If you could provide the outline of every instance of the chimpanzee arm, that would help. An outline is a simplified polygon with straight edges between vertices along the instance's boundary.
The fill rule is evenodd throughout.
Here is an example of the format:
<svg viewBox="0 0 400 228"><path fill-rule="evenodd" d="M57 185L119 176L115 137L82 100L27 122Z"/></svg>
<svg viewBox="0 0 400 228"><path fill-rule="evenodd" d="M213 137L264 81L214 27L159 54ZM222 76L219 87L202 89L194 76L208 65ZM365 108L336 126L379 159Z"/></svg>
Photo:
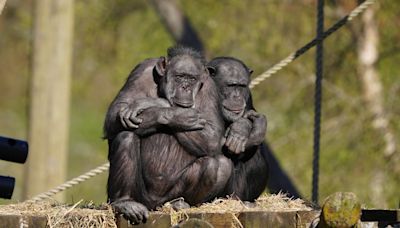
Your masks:
<svg viewBox="0 0 400 228"><path fill-rule="evenodd" d="M250 110L245 114L245 118L246 117L252 121L252 129L249 136L248 140L246 144L246 149L251 147L260 145L264 140L265 138L267 126L267 121L265 115L258 113L254 110Z"/></svg>
<svg viewBox="0 0 400 228"><path fill-rule="evenodd" d="M224 143L230 152L237 154L241 153L250 149L250 148L259 146L263 142L266 132L266 124L267 124L265 116L254 111L255 110L250 110L241 118L232 123L229 127L226 132L226 139Z"/></svg>
<svg viewBox="0 0 400 228"><path fill-rule="evenodd" d="M111 139L115 137L120 132L126 130L130 130L123 126L127 124L126 120L130 117L124 119L128 113L130 106L134 105L135 100L138 100L144 98L157 98L157 87L153 79L152 71L157 60L158 59L148 59L139 64L133 69L128 78L126 82L110 105L107 112L104 125L104 138Z"/></svg>
<svg viewBox="0 0 400 228"><path fill-rule="evenodd" d="M192 131L179 132L175 133L175 136L179 142L185 149L187 151L197 157L207 155L211 156L216 154L221 153L221 149L222 145L221 140L223 135L224 127L224 123L221 116L218 104L218 99L219 99L215 85L211 78L204 83L203 87L196 97L196 108L200 111L202 116L206 121L204 128L200 130Z"/></svg>
<svg viewBox="0 0 400 228"><path fill-rule="evenodd" d="M244 152L246 149L246 145L249 139L249 136L252 129L252 123L249 119L241 117L230 125L226 131L225 133L225 137L223 141L226 147L231 153L238 154Z"/></svg>
<svg viewBox="0 0 400 228"><path fill-rule="evenodd" d="M138 117L138 115L142 112L148 108L153 107L170 107L170 106L169 102L165 99L161 98L154 98L148 97L150 98L140 98L135 100L130 104L125 104L127 105L121 107L119 112L118 114L121 123L125 129L133 129L138 128L140 123L142 123L143 119Z"/></svg>
<svg viewBox="0 0 400 228"><path fill-rule="evenodd" d="M222 130L215 127L215 125L211 124L208 121L203 129L194 131L178 132L175 135L180 144L184 147L186 151L192 154L197 157L200 157L208 155L211 156L215 155L221 152L221 144Z"/></svg>

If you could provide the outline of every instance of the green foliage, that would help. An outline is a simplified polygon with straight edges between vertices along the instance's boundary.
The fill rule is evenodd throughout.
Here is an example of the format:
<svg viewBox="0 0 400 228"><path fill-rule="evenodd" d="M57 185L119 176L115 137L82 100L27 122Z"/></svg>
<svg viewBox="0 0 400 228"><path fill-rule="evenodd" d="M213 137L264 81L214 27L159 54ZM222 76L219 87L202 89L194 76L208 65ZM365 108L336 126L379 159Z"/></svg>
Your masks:
<svg viewBox="0 0 400 228"><path fill-rule="evenodd" d="M131 69L143 59L164 55L166 48L174 43L148 2L143 0L118 0L114 1L76 1L72 93L69 166L68 177L72 178L106 162L107 150L106 142L102 140L102 124L107 107L122 85ZM368 112L362 97L362 88L357 73L357 46L353 31L359 29L360 25L359 17L325 41L325 75L323 101L320 182L321 200L335 191L351 191L357 194L361 201L370 206L382 206L372 204L371 182L377 170L383 170L386 177L382 202L391 207L397 206L399 199L400 178L392 172L382 154L384 146L383 138L371 126L372 117ZM313 38L315 34L315 1L276 1L256 0L252 1L232 0L215 1L209 0L187 1L180 0L179 4L188 16L204 43L208 58L219 56L234 56L242 60L255 70L254 76L259 74ZM252 91L257 111L267 114L268 122L267 139L284 167L306 198L310 198L312 153L314 74L314 49L264 82ZM31 24L31 1L16 1L9 4L0 18L0 73L2 81L0 85L0 134L21 138L27 138L28 89L30 61ZM380 59L377 65L384 88L384 103L395 135L399 140L400 119L395 117L400 113L399 97L400 93L399 43L400 35L400 4L396 1L381 1L376 15L379 26L380 38ZM105 201L106 173L67 192L67 201L90 200L101 202ZM17 176L16 200L20 199L22 176L22 166L16 167L0 163L0 174ZM338 5L330 4L326 6L326 28L338 20Z"/></svg>

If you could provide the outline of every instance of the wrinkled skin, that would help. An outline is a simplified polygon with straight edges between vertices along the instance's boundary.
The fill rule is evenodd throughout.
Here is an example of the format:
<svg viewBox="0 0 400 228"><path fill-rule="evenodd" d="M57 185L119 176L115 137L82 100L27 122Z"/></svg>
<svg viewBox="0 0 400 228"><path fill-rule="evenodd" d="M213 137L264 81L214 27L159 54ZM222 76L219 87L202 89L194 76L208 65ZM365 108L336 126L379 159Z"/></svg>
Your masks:
<svg viewBox="0 0 400 228"><path fill-rule="evenodd" d="M208 64L211 75L219 89L223 116L227 129L224 137L222 141L224 145L223 151L225 155L231 159L234 163L233 173L225 189L220 196L231 195L245 201L254 201L264 190L267 184L268 172L268 165L263 155L265 149L263 142L266 132L266 126L267 124L265 116L256 112L253 106L249 87L251 71L244 63L237 59L230 57L219 57L210 61Z"/></svg>
<svg viewBox="0 0 400 228"><path fill-rule="evenodd" d="M191 206L211 200L224 189L232 173L232 161L221 153L221 143L219 139L223 136L224 124L218 110L218 96L217 89L202 61L197 55L182 49L169 50L167 58L150 59L142 62L131 72L125 84L109 107L104 126L105 136L109 144L109 154L110 168L107 189L109 201L116 212L122 215L132 223L136 224L148 220L148 209L154 209L166 202L182 196Z"/></svg>

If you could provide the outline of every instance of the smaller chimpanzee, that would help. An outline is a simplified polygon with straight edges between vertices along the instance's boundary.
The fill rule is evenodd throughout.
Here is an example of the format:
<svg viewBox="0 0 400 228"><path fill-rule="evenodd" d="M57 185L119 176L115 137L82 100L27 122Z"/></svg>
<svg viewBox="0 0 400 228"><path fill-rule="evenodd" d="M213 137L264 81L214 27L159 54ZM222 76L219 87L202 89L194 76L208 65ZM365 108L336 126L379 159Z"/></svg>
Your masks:
<svg viewBox="0 0 400 228"><path fill-rule="evenodd" d="M223 149L224 154L234 162L233 174L230 179L224 191L220 196L232 195L244 201L254 201L265 189L268 177L268 163L263 155L265 148L263 142L266 132L266 126L267 124L265 116L256 112L253 106L249 87L251 71L242 61L235 58L229 57L217 57L210 61L207 65L211 74L219 89L220 95L220 104L227 129L224 140L225 145Z"/></svg>

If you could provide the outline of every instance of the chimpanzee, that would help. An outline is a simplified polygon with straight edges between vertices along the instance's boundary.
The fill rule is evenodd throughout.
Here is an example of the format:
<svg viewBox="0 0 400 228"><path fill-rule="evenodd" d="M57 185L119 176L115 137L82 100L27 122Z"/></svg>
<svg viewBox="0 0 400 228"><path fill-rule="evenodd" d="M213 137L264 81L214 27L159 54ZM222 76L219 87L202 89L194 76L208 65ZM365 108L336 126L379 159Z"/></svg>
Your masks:
<svg viewBox="0 0 400 228"><path fill-rule="evenodd" d="M212 77L218 86L220 94L220 100L223 116L227 130L225 136L224 154L231 159L234 163L233 173L225 189L220 196L232 195L244 201L254 201L265 189L267 183L268 173L268 163L263 155L265 148L263 142L265 137L267 124L265 116L256 112L253 106L249 85L252 71L241 61L232 57L216 57L207 64L209 68Z"/></svg>
<svg viewBox="0 0 400 228"><path fill-rule="evenodd" d="M232 161L224 156L221 152L224 124L219 111L218 100L218 91L205 66L205 60L199 53L189 48L179 47L169 48L167 57L146 60L136 66L129 76L125 84L109 107L104 124L105 137L108 141L110 168L107 189L109 201L116 212L121 214L133 223L145 222L148 217L148 209L154 209L165 202L178 197L184 197L187 202L192 205L201 203L212 199L224 189L232 171Z"/></svg>

